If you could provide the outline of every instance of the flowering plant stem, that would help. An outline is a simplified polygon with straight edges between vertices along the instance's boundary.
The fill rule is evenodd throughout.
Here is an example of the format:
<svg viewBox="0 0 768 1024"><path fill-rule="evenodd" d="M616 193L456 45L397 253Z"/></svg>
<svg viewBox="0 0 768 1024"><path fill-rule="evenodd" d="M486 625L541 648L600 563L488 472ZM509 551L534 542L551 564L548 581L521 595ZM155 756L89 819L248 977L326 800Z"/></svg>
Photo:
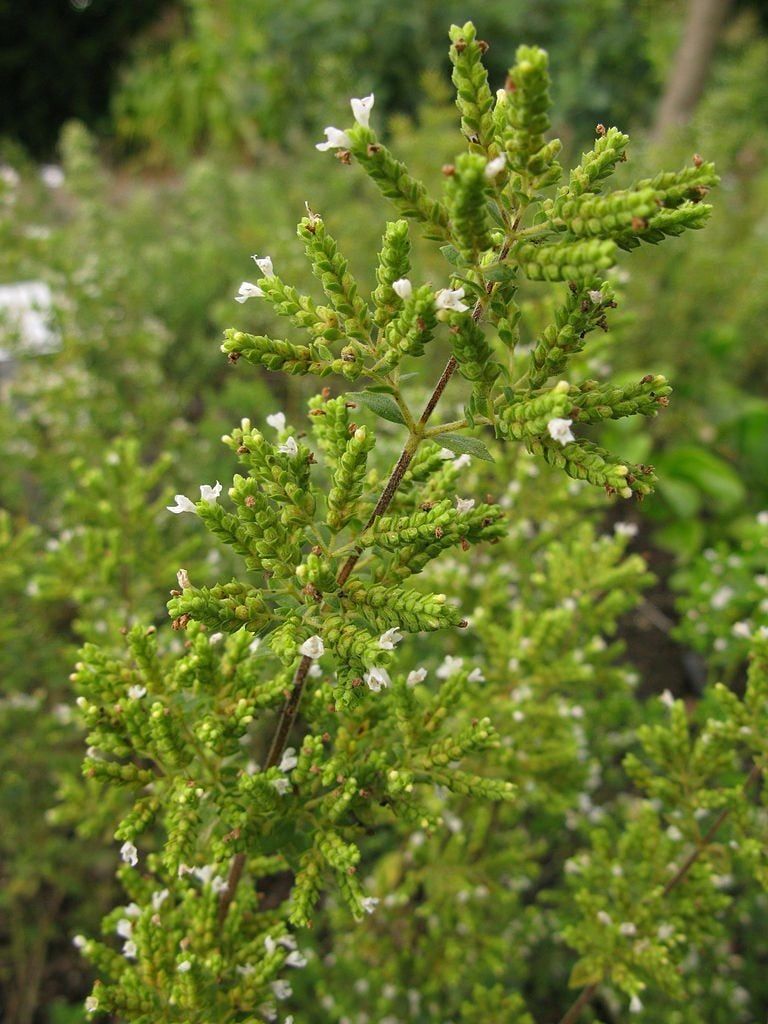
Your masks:
<svg viewBox="0 0 768 1024"><path fill-rule="evenodd" d="M662 895L666 896L684 881L693 866L713 841L730 814L732 808L724 807L680 867L664 887ZM582 1012L594 997L600 985L596 982L585 987L560 1020L558 1024L576 1024ZM743 785L742 790L745 795L759 779L763 769L755 762Z"/></svg>
<svg viewBox="0 0 768 1024"><path fill-rule="evenodd" d="M424 429L435 409L458 365L455 358L451 355L414 429L410 431L409 436L388 480L364 528L369 529L373 522L388 509L421 441L425 436ZM269 769L279 764L286 747L289 734L297 716L312 659L303 655L295 672L291 687L280 714L277 727L270 746L265 768ZM246 857L245 852L239 852L232 859L226 885L221 894L219 905L219 924L225 920L243 874ZM344 563L338 575L338 584L343 586L356 565L362 550L357 547ZM482 303L478 302L473 311L473 318L477 323L482 313Z"/></svg>

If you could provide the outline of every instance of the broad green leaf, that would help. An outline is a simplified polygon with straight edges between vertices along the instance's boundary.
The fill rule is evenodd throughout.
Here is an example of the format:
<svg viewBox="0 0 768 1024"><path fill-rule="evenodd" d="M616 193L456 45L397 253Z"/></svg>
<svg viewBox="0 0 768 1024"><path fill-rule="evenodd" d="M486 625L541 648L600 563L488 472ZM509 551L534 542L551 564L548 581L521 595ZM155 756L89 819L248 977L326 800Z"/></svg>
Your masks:
<svg viewBox="0 0 768 1024"><path fill-rule="evenodd" d="M357 393L348 393L347 397L366 406L379 417L394 423L405 425L405 420L399 408L393 398L389 394L366 391Z"/></svg>
<svg viewBox="0 0 768 1024"><path fill-rule="evenodd" d="M482 440L469 436L447 433L434 436L432 440L453 452L457 454L467 454L486 461L493 462L494 458Z"/></svg>

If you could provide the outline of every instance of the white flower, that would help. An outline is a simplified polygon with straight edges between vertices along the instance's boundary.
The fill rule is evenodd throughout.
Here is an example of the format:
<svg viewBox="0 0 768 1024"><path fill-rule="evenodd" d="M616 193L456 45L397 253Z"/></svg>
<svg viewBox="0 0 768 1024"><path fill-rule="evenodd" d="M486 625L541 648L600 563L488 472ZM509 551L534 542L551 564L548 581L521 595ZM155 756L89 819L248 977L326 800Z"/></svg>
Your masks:
<svg viewBox="0 0 768 1024"><path fill-rule="evenodd" d="M401 299L406 300L411 297L413 291L411 282L406 278L401 278L392 283L393 290Z"/></svg>
<svg viewBox="0 0 768 1024"><path fill-rule="evenodd" d="M765 510L758 513L756 517L758 524L762 526L768 526L768 510Z"/></svg>
<svg viewBox="0 0 768 1024"><path fill-rule="evenodd" d="M78 934L73 937L72 942L75 948L79 950L83 950L87 944L86 938L82 934Z"/></svg>
<svg viewBox="0 0 768 1024"><path fill-rule="evenodd" d="M221 876L215 876L211 882L211 889L215 894L219 894L229 889L229 884L227 880Z"/></svg>
<svg viewBox="0 0 768 1024"><path fill-rule="evenodd" d="M638 528L637 524L629 522L617 522L614 526L614 531L617 536L621 536L629 538L635 537L638 533Z"/></svg>
<svg viewBox="0 0 768 1024"><path fill-rule="evenodd" d="M177 579L178 585L182 590L191 588L192 584L187 570L182 568L177 571Z"/></svg>
<svg viewBox="0 0 768 1024"><path fill-rule="evenodd" d="M125 939L131 938L133 931L133 922L128 918L122 918L117 922L116 931L117 935Z"/></svg>
<svg viewBox="0 0 768 1024"><path fill-rule="evenodd" d="M292 989L290 983L281 979L279 979L271 983L271 987L274 994L277 999L281 1000L289 998L292 994Z"/></svg>
<svg viewBox="0 0 768 1024"><path fill-rule="evenodd" d="M445 288L438 291L435 296L435 302L437 310L452 310L460 312L466 311L469 307L461 301L465 294L464 288L454 289Z"/></svg>
<svg viewBox="0 0 768 1024"><path fill-rule="evenodd" d="M457 458L453 465L453 469L457 470L461 469L471 464L471 457L468 453L464 453Z"/></svg>
<svg viewBox="0 0 768 1024"><path fill-rule="evenodd" d="M379 638L379 648L386 650L394 650L395 646L402 641L404 635L399 632L398 627L393 627L385 631L386 632Z"/></svg>
<svg viewBox="0 0 768 1024"><path fill-rule="evenodd" d="M298 453L298 446L294 436L289 436L284 444L279 445L278 450L280 452L287 455L292 458L296 457Z"/></svg>
<svg viewBox="0 0 768 1024"><path fill-rule="evenodd" d="M40 172L40 177L43 183L50 189L57 189L63 186L65 180L65 176L61 167L52 164L42 165Z"/></svg>
<svg viewBox="0 0 768 1024"><path fill-rule="evenodd" d="M122 845L120 850L120 854L123 861L133 867L137 866L138 860L138 851L134 844L129 841L125 841Z"/></svg>
<svg viewBox="0 0 768 1024"><path fill-rule="evenodd" d="M507 160L506 154L503 154L487 162L484 172L485 179L492 180L497 177L506 166Z"/></svg>
<svg viewBox="0 0 768 1024"><path fill-rule="evenodd" d="M390 677L385 669L373 665L365 674L364 679L370 690L374 692L379 692L382 688L390 686Z"/></svg>
<svg viewBox="0 0 768 1024"><path fill-rule="evenodd" d="M151 898L152 906L154 911L158 912L169 895L169 890L165 888L153 893Z"/></svg>
<svg viewBox="0 0 768 1024"><path fill-rule="evenodd" d="M711 607L716 610L721 610L731 599L734 595L734 590L730 587L724 586L715 591L711 598Z"/></svg>
<svg viewBox="0 0 768 1024"><path fill-rule="evenodd" d="M455 456L454 452L447 448L441 448L440 452L438 453L440 458L447 461L449 460L453 460Z"/></svg>
<svg viewBox="0 0 768 1024"><path fill-rule="evenodd" d="M256 297L263 297L264 293L261 288L254 284L253 283L245 281L241 283L238 292L234 299L241 304L246 302L249 298Z"/></svg>
<svg viewBox="0 0 768 1024"><path fill-rule="evenodd" d="M286 778L278 778L270 780L271 785L275 788L279 795L286 795L290 790L291 786L289 780Z"/></svg>
<svg viewBox="0 0 768 1024"><path fill-rule="evenodd" d="M468 677L468 682L473 683L481 683L485 681L484 675L481 669L478 667L471 671Z"/></svg>
<svg viewBox="0 0 768 1024"><path fill-rule="evenodd" d="M631 937L637 935L637 929L635 924L631 922L622 922L619 927L619 932L624 936Z"/></svg>
<svg viewBox="0 0 768 1024"><path fill-rule="evenodd" d="M353 98L350 102L354 117L357 123L363 127L369 127L370 112L374 104L374 93L361 99Z"/></svg>
<svg viewBox="0 0 768 1024"><path fill-rule="evenodd" d="M573 420L556 417L550 420L547 425L547 429L552 439L559 442L563 445L576 440L570 428L572 424Z"/></svg>
<svg viewBox="0 0 768 1024"><path fill-rule="evenodd" d="M279 765L279 770L287 773L297 766L298 760L296 753L295 748L291 747L286 747Z"/></svg>
<svg viewBox="0 0 768 1024"><path fill-rule="evenodd" d="M588 296L592 303L596 305L601 303L603 300L602 292L599 290L591 290L588 292Z"/></svg>
<svg viewBox="0 0 768 1024"><path fill-rule="evenodd" d="M178 965L177 970L180 973L186 973L190 971L192 967L191 961L187 959L183 961Z"/></svg>
<svg viewBox="0 0 768 1024"><path fill-rule="evenodd" d="M266 423L279 432L281 432L285 429L286 423L286 415L282 412L278 412L266 417Z"/></svg>
<svg viewBox="0 0 768 1024"><path fill-rule="evenodd" d="M472 510L475 505L475 499L463 499L457 496L456 499L456 507L459 514L464 514Z"/></svg>
<svg viewBox="0 0 768 1024"><path fill-rule="evenodd" d="M437 670L436 674L437 678L446 679L458 673L463 668L463 658L459 657L455 657L448 655Z"/></svg>
<svg viewBox="0 0 768 1024"><path fill-rule="evenodd" d="M672 924L665 923L658 927L657 934L658 938L664 941L668 940L675 935L675 928Z"/></svg>
<svg viewBox="0 0 768 1024"><path fill-rule="evenodd" d="M179 866L177 872L177 877L182 878L186 875L195 873L195 869L188 865L182 863Z"/></svg>
<svg viewBox="0 0 768 1024"><path fill-rule="evenodd" d="M21 181L20 175L18 173L14 168L8 165L0 165L0 180L10 189L14 189L18 187Z"/></svg>
<svg viewBox="0 0 768 1024"><path fill-rule="evenodd" d="M185 496L177 493L174 497L176 504L175 506L166 506L167 510L175 514L186 512L196 513L196 508L193 501Z"/></svg>
<svg viewBox="0 0 768 1024"><path fill-rule="evenodd" d="M210 504L216 503L217 499L221 493L222 489L222 484L218 480L214 486L204 484L200 486L201 500L208 502Z"/></svg>
<svg viewBox="0 0 768 1024"><path fill-rule="evenodd" d="M261 640L258 636L250 642L248 649L250 653L256 653L261 645Z"/></svg>
<svg viewBox="0 0 768 1024"><path fill-rule="evenodd" d="M669 689L665 689L662 693L659 698L662 703L666 706L670 708L674 707L675 703L675 699L673 695Z"/></svg>
<svg viewBox="0 0 768 1024"><path fill-rule="evenodd" d="M364 897L361 901L361 905L364 912L369 914L373 913L380 900L375 897Z"/></svg>
<svg viewBox="0 0 768 1024"><path fill-rule="evenodd" d="M94 996L90 996L85 999L84 1007L87 1013L91 1014L96 1012L99 1008L99 1004L97 998Z"/></svg>
<svg viewBox="0 0 768 1024"><path fill-rule="evenodd" d="M734 623L732 629L732 633L735 637L747 639L751 638L751 628L748 622L742 621Z"/></svg>
<svg viewBox="0 0 768 1024"><path fill-rule="evenodd" d="M277 943L273 937L267 934L264 939L264 945L268 955L272 955L276 951L277 947Z"/></svg>
<svg viewBox="0 0 768 1024"><path fill-rule="evenodd" d="M132 940L127 940L123 946L123 955L129 959L136 959L137 955L137 944Z"/></svg>
<svg viewBox="0 0 768 1024"><path fill-rule="evenodd" d="M316 144L315 148L321 151L327 151L333 149L345 149L351 146L351 140L345 132L334 127L330 126L324 129L324 133L327 141Z"/></svg>
<svg viewBox="0 0 768 1024"><path fill-rule="evenodd" d="M273 277L274 274L272 261L270 257L259 258L255 253L252 258L265 277Z"/></svg>
<svg viewBox="0 0 768 1024"><path fill-rule="evenodd" d="M131 918L138 918L141 914L141 908L134 902L130 902L124 909L125 916Z"/></svg>
<svg viewBox="0 0 768 1024"><path fill-rule="evenodd" d="M629 1007L630 1013L638 1013L642 1012L643 1008L643 1003L637 995L633 995L630 1001Z"/></svg>
<svg viewBox="0 0 768 1024"><path fill-rule="evenodd" d="M422 682L426 677L428 673L426 668L421 667L421 668L411 671L406 678L406 685L409 687L413 687Z"/></svg>
<svg viewBox="0 0 768 1024"><path fill-rule="evenodd" d="M315 660L321 658L325 651L323 640L320 636L314 635L307 639L299 648L299 653L306 657Z"/></svg>
<svg viewBox="0 0 768 1024"><path fill-rule="evenodd" d="M598 921L606 927L612 925L613 922L611 916L605 911L601 909L596 916Z"/></svg>
<svg viewBox="0 0 768 1024"><path fill-rule="evenodd" d="M128 695L130 699L136 700L140 699L146 695L147 691L146 687L139 685L132 685L128 690Z"/></svg>
<svg viewBox="0 0 768 1024"><path fill-rule="evenodd" d="M299 968L306 966L308 960L299 951L291 951L285 960L285 965L290 967Z"/></svg>

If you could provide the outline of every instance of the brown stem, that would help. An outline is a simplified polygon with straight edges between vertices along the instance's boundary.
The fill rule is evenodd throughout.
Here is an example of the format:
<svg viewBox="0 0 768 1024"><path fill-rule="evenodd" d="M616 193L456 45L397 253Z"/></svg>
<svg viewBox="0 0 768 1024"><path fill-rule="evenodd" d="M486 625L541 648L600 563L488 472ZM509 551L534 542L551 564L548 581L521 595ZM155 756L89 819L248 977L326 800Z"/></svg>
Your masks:
<svg viewBox="0 0 768 1024"><path fill-rule="evenodd" d="M699 842L670 880L666 884L662 892L662 896L666 896L680 884L688 874L690 870L714 838L730 814L731 808L723 808ZM582 1011L594 996L598 988L598 983L585 987L580 994L559 1022L559 1024L574 1024L578 1019ZM747 793L760 777L762 770L758 764L754 764L742 787L742 792Z"/></svg>

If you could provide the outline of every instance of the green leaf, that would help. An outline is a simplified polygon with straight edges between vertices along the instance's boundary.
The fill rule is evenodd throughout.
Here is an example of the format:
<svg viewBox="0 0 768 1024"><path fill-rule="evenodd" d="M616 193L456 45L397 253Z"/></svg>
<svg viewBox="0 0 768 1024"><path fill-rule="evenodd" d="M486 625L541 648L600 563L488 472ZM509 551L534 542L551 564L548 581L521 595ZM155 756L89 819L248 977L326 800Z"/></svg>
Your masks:
<svg viewBox="0 0 768 1024"><path fill-rule="evenodd" d="M405 425L405 420L399 408L393 398L388 394L366 391L355 393L348 393L347 397L366 406L379 417L394 423Z"/></svg>
<svg viewBox="0 0 768 1024"><path fill-rule="evenodd" d="M466 266L466 262L457 249L452 244L447 244L440 247L440 251L448 262L455 266Z"/></svg>
<svg viewBox="0 0 768 1024"><path fill-rule="evenodd" d="M447 433L434 435L431 439L456 454L467 454L485 461L494 462L494 458L484 443L476 437Z"/></svg>

